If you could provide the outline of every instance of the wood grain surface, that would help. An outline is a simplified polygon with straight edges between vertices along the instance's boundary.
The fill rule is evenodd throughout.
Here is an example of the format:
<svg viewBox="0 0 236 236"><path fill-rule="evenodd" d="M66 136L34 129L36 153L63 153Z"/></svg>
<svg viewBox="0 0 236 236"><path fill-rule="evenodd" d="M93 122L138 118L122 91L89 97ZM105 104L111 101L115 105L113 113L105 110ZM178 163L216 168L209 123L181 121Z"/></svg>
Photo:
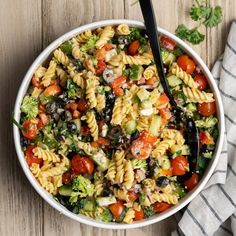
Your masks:
<svg viewBox="0 0 236 236"><path fill-rule="evenodd" d="M169 235L176 226L175 218L171 217L159 223L139 229L129 230L103 230L80 224L60 214L43 201L30 185L23 172L18 162L13 143L12 126L10 119L18 88L27 69L42 49L59 36L68 31L83 24L105 19L122 18L142 20L140 9L138 4L131 6L134 0L16 0L1 0L0 9L0 69L1 73L0 82L0 106L1 110L0 131L0 187L0 236L62 236L66 235L73 236L124 236L143 236L162 236ZM231 22L236 16L236 0L211 0L213 4L222 6L224 11L224 20L217 28L202 30L206 35L206 40L199 46L193 47L207 64L211 68L217 58L222 53ZM185 23L191 27L192 23L187 14L192 2L188 0L153 0L155 10L159 25L173 33L178 24Z"/></svg>

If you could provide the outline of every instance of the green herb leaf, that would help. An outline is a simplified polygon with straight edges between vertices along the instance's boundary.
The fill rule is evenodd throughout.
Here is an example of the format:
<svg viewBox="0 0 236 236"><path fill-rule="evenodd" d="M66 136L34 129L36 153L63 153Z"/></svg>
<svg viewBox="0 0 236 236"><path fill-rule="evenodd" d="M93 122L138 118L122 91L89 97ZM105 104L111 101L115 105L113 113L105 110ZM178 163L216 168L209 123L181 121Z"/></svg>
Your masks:
<svg viewBox="0 0 236 236"><path fill-rule="evenodd" d="M86 43L82 46L81 46L80 50L83 52L87 52L87 51L95 46L95 44L99 38L99 37L95 35L91 37L90 37Z"/></svg>
<svg viewBox="0 0 236 236"><path fill-rule="evenodd" d="M61 50L68 55L72 55L72 42L71 41L67 41L63 43L60 47Z"/></svg>
<svg viewBox="0 0 236 236"><path fill-rule="evenodd" d="M38 114L39 110L38 109L38 100L35 98L28 95L26 95L23 100L23 102L21 106L21 111L27 115L25 116L29 119L35 118Z"/></svg>
<svg viewBox="0 0 236 236"><path fill-rule="evenodd" d="M199 21L203 19L205 19L209 16L211 11L211 7L203 6L202 5L200 6L193 5L191 9L190 14L191 18L195 21Z"/></svg>
<svg viewBox="0 0 236 236"><path fill-rule="evenodd" d="M209 14L207 16L205 22L204 20L204 24L208 27L214 27L218 25L222 20L223 16L222 12L222 8L219 6L214 7L216 8L211 8L211 10Z"/></svg>
<svg viewBox="0 0 236 236"><path fill-rule="evenodd" d="M186 27L186 26L182 24L181 26L180 24L176 30L176 35L180 38L189 42L195 45L198 44L204 40L205 36L199 32L197 28L190 29Z"/></svg>

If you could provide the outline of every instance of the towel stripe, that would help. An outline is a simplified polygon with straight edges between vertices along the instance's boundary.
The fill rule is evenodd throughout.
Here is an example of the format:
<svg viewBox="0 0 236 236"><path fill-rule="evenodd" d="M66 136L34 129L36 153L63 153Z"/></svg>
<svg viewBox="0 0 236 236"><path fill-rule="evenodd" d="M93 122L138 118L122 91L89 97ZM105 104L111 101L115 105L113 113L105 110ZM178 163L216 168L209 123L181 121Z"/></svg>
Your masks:
<svg viewBox="0 0 236 236"><path fill-rule="evenodd" d="M189 215L195 224L199 227L203 234L207 236L206 232L205 231L202 226L193 215L187 207L186 211Z"/></svg>
<svg viewBox="0 0 236 236"><path fill-rule="evenodd" d="M222 192L233 206L236 207L236 205L232 199L226 192L220 184L218 184L218 185Z"/></svg>
<svg viewBox="0 0 236 236"><path fill-rule="evenodd" d="M236 148L236 144L235 144L232 142L228 140L227 141L228 145L229 144L234 148Z"/></svg>
<svg viewBox="0 0 236 236"><path fill-rule="evenodd" d="M225 115L224 115L227 120L229 120L232 124L236 125L236 122L230 118L226 113Z"/></svg>
<svg viewBox="0 0 236 236"><path fill-rule="evenodd" d="M236 75L233 74L222 65L222 69L229 75L233 78L236 79Z"/></svg>
<svg viewBox="0 0 236 236"><path fill-rule="evenodd" d="M213 208L205 197L201 192L200 194L199 194L204 201L205 203L209 208L214 215L221 224L222 222L222 221L218 214L217 213Z"/></svg>
<svg viewBox="0 0 236 236"><path fill-rule="evenodd" d="M220 228L229 234L229 235L233 235L233 233L228 229L221 225Z"/></svg>
<svg viewBox="0 0 236 236"><path fill-rule="evenodd" d="M230 164L227 165L229 169L233 174L235 177L236 175L236 173Z"/></svg>
<svg viewBox="0 0 236 236"><path fill-rule="evenodd" d="M227 40L226 46L235 54L236 54L236 50L230 45L228 41Z"/></svg>
<svg viewBox="0 0 236 236"><path fill-rule="evenodd" d="M233 96L226 93L219 87L219 89L222 95L233 100L234 101L236 101L236 97Z"/></svg>

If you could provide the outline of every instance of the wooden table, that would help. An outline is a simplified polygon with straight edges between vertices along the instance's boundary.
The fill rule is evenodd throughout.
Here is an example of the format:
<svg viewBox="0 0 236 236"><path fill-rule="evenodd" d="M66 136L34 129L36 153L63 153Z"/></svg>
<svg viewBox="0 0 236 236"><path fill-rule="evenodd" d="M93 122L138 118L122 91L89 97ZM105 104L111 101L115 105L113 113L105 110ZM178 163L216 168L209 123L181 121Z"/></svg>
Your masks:
<svg viewBox="0 0 236 236"><path fill-rule="evenodd" d="M1 0L0 9L0 69L1 73L0 100L1 114L0 131L0 171L1 175L0 182L0 236L37 236L48 235L52 236L77 235L86 236L90 235L117 236L140 234L161 236L168 235L176 226L175 218L171 217L157 224L137 230L121 230L117 231L97 229L76 222L58 213L45 202L40 197L30 185L23 172L18 162L13 143L12 130L10 119L14 104L17 91L24 75L32 62L41 51L51 42L59 36L68 31L83 24L105 19L122 18L142 20L139 5L131 6L132 0L16 0ZM206 40L199 46L193 46L210 68L216 59L223 51L230 24L236 11L236 0L212 0L213 4L220 4L224 10L224 20L217 28L202 30L206 35ZM184 23L191 25L191 21L187 14L192 1L188 0L153 0L154 5L159 25L173 33L178 24Z"/></svg>

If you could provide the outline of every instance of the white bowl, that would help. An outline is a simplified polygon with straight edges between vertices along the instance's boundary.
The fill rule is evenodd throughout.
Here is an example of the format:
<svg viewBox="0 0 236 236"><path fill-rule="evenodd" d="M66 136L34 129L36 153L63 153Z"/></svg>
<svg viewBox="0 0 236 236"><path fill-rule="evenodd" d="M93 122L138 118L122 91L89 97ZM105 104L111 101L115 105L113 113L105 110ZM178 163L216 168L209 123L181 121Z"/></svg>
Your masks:
<svg viewBox="0 0 236 236"><path fill-rule="evenodd" d="M218 161L222 147L224 134L224 115L222 102L218 88L209 70L201 58L183 41L167 31L163 29L159 28L160 33L174 40L189 56L193 58L200 67L202 71L208 79L209 84L213 92L216 99L217 113L219 121L218 127L219 131L219 137L216 146L214 156L205 171L205 173L196 188L179 201L179 203L165 212L154 216L144 220L135 222L131 224L111 223L106 223L87 218L81 215L78 215L71 212L59 203L53 199L52 195L50 194L41 187L30 171L23 154L20 143L20 134L19 130L15 125L13 128L16 151L22 168L31 184L44 200L53 207L63 214L81 223L101 228L112 229L128 229L146 226L160 221L174 214L185 206L203 189L213 172ZM19 122L20 118L20 107L21 103L30 83L33 74L37 67L42 64L59 45L65 41L86 30L90 29L94 29L108 25L117 25L123 23L137 27L144 28L144 24L138 21L119 19L121 20L108 20L96 22L79 27L65 34L50 44L35 60L27 72L20 87L16 100L14 111L15 115L15 119Z"/></svg>

